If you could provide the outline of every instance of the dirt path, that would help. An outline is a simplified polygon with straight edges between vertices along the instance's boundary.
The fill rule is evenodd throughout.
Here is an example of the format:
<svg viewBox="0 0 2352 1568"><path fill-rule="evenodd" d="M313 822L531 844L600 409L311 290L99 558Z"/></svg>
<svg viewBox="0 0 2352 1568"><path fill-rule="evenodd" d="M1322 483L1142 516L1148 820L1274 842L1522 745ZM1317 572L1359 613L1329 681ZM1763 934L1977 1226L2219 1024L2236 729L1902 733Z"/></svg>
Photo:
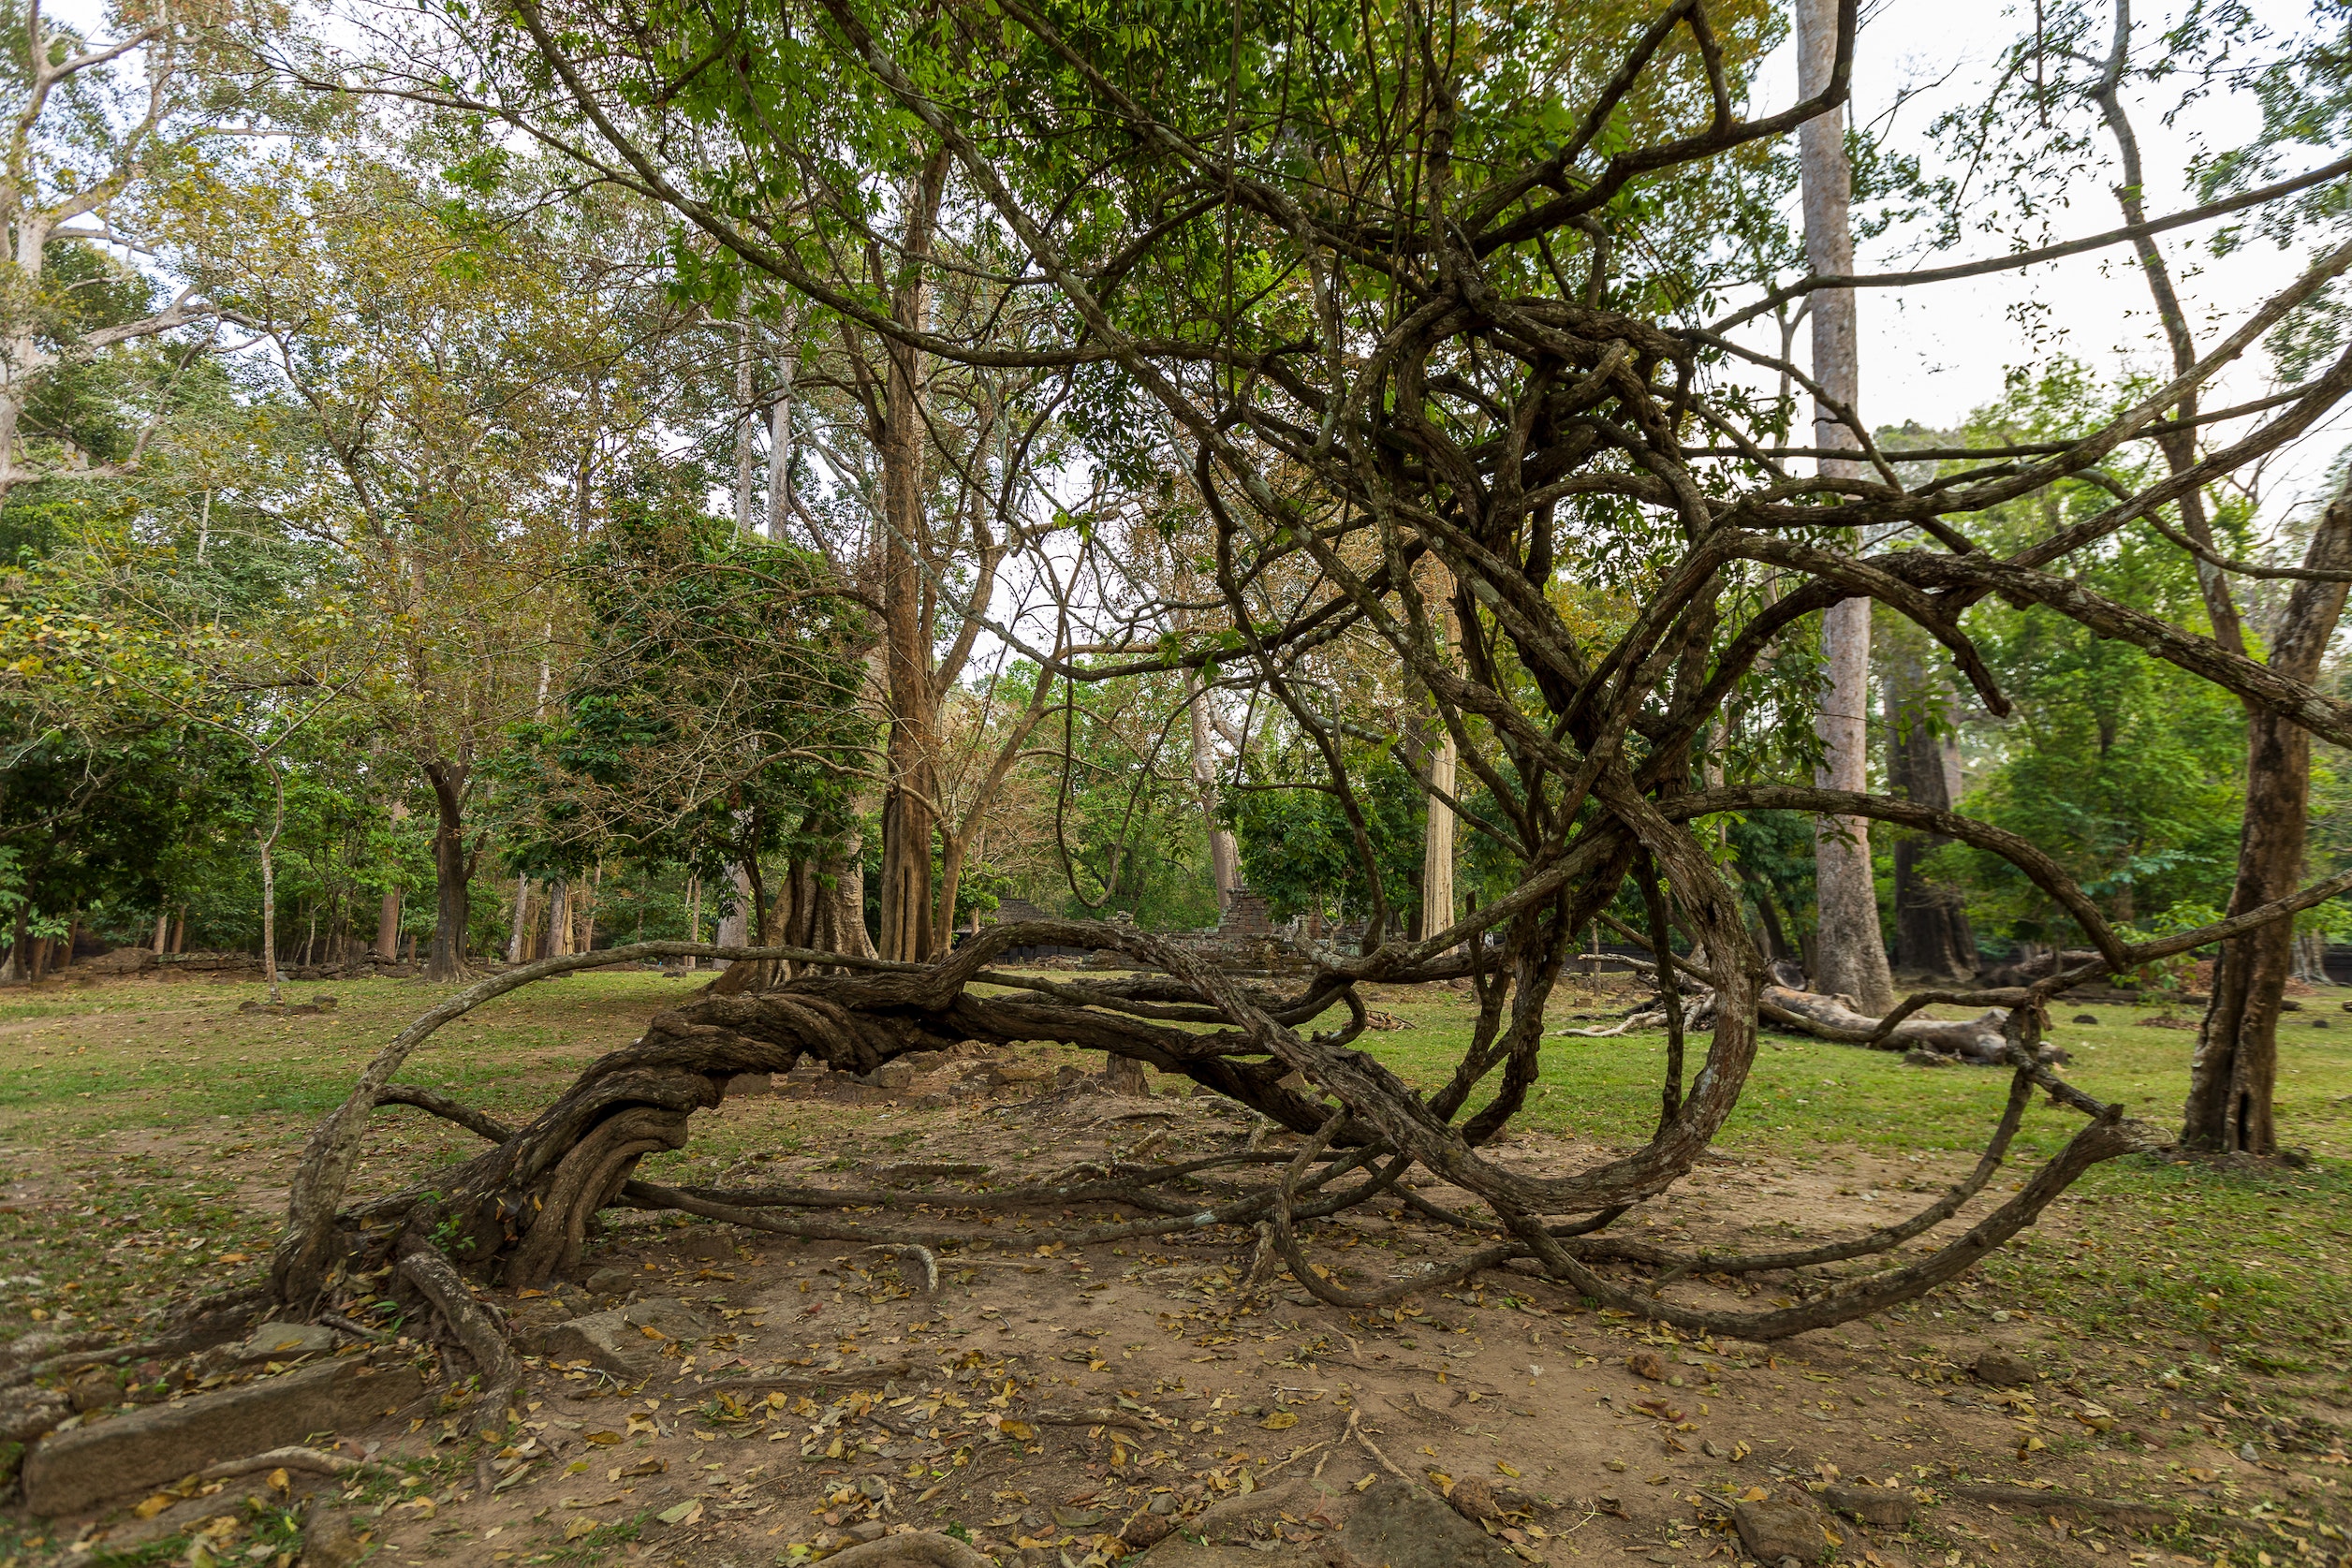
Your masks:
<svg viewBox="0 0 2352 1568"><path fill-rule="evenodd" d="M992 1245L947 1253L936 1297L911 1289L890 1258L835 1243L779 1242L671 1217L619 1216L575 1282L545 1294L494 1295L535 1357L526 1441L477 1458L454 1412L367 1438L411 1483L335 1494L389 1562L505 1563L566 1558L707 1565L795 1562L882 1525L955 1526L1007 1563L1104 1561L1139 1509L1187 1523L1218 1501L1306 1478L1350 1488L1391 1472L1444 1491L1477 1477L1513 1507L1494 1531L1533 1561L1635 1556L1661 1565L1743 1557L1726 1517L1735 1501L1860 1483L1908 1525L1833 1521L1822 1550L1867 1568L2074 1561L2203 1562L2257 1548L2283 1560L2330 1561L2343 1555L2345 1454L2326 1420L2261 1429L2254 1398L2207 1359L2213 1348L2181 1336L2092 1342L2065 1324L1978 1304L1975 1286L1946 1292L1890 1318L1775 1346L1697 1339L1583 1305L1548 1283L1500 1271L1378 1313L1334 1311L1281 1277L1269 1294L1243 1296L1256 1238L1228 1228L1079 1249L1040 1238L1034 1218L999 1217ZM1162 1158L1236 1145L1250 1128L1221 1102L1110 1097L1087 1083L1020 1100L966 1099L912 1138L875 1125L801 1156L747 1161L763 1180L861 1182L890 1162L987 1164L997 1180L1026 1180L1154 1137ZM1965 1168L1963 1163L1847 1153L1797 1170L1715 1156L1683 1188L1621 1222L1632 1233L1684 1244L1779 1243L1882 1224ZM1394 1203L1318 1227L1311 1256L1356 1285L1411 1275L1453 1245ZM1967 1499L1961 1488L1988 1483L2156 1504L2192 1520L2151 1536L2068 1508ZM561 1325L633 1305L624 1359L586 1365ZM1526 1136L1505 1151L1536 1170L1572 1169L1608 1152L1596 1145ZM773 1098L728 1104L745 1139L803 1121L808 1106ZM2002 1387L1968 1370L1989 1350L2024 1362L2030 1381ZM2057 1240L2096 1226L2096 1210L2063 1204L2041 1230ZM916 1177L910 1187L951 1213L960 1181ZM1267 1539L1316 1540L1315 1520L1275 1514ZM130 1546L151 1527L120 1519L94 1545ZM728 1389L728 1382L764 1376L791 1386Z"/></svg>

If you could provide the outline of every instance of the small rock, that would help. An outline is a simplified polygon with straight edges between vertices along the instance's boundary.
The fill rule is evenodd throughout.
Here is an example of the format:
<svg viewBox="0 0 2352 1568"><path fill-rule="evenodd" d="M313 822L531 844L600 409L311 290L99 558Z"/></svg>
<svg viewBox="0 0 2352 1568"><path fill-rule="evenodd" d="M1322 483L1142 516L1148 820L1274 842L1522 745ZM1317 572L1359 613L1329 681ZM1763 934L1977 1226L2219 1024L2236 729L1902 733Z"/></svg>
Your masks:
<svg viewBox="0 0 2352 1568"><path fill-rule="evenodd" d="M635 1328L651 1328L665 1339L692 1341L707 1337L711 1331L709 1322L701 1312L681 1299L656 1297L644 1299L626 1306L618 1314L623 1322Z"/></svg>
<svg viewBox="0 0 2352 1568"><path fill-rule="evenodd" d="M308 1355L331 1353L338 1341L335 1330L317 1325L272 1321L262 1324L236 1350L238 1360L245 1362L286 1360Z"/></svg>
<svg viewBox="0 0 2352 1568"><path fill-rule="evenodd" d="M1627 1357L1626 1369L1636 1376L1654 1382L1663 1381L1667 1374L1664 1363L1654 1351L1637 1351Z"/></svg>
<svg viewBox="0 0 2352 1568"><path fill-rule="evenodd" d="M1820 1494L1833 1509L1865 1523L1887 1529L1901 1529L1908 1524L1912 1511L1911 1499L1899 1488L1839 1485L1832 1485Z"/></svg>
<svg viewBox="0 0 2352 1568"><path fill-rule="evenodd" d="M1179 1504L1177 1497L1171 1491L1154 1494L1147 1505L1147 1512L1154 1516L1165 1517L1176 1513Z"/></svg>
<svg viewBox="0 0 2352 1568"><path fill-rule="evenodd" d="M633 1284L637 1277L628 1270L618 1268L607 1267L596 1270L590 1274L585 1282L585 1288L594 1295L602 1296L625 1294Z"/></svg>
<svg viewBox="0 0 2352 1568"><path fill-rule="evenodd" d="M894 1092L905 1090L911 1086L916 1076L914 1069L899 1062L893 1062L877 1067L867 1077L867 1080L873 1087Z"/></svg>
<svg viewBox="0 0 2352 1568"><path fill-rule="evenodd" d="M889 1532L889 1527L886 1522L878 1520L869 1520L849 1527L846 1531L847 1536L856 1543L862 1544L880 1539Z"/></svg>
<svg viewBox="0 0 2352 1568"><path fill-rule="evenodd" d="M1126 1522L1121 1530L1121 1539L1133 1550L1141 1550L1152 1546L1173 1532L1174 1527L1165 1517L1147 1508ZM1154 1498L1154 1505L1161 1500Z"/></svg>
<svg viewBox="0 0 2352 1568"><path fill-rule="evenodd" d="M1495 1500L1504 1514L1540 1517L1547 1517L1553 1511L1552 1506L1537 1497L1514 1487L1501 1487L1492 1488Z"/></svg>
<svg viewBox="0 0 2352 1568"><path fill-rule="evenodd" d="M1482 1478L1472 1476L1457 1480L1446 1499L1456 1512L1473 1522L1499 1518L1503 1512L1490 1485Z"/></svg>
<svg viewBox="0 0 2352 1568"><path fill-rule="evenodd" d="M2330 1020L2323 1018L2315 1018L2309 1021L2309 1027L2315 1029L2327 1029L2330 1027Z"/></svg>
<svg viewBox="0 0 2352 1568"><path fill-rule="evenodd" d="M347 1515L338 1511L322 1510L312 1513L303 1527L301 1561L304 1568L345 1568L360 1561L366 1548L352 1531Z"/></svg>
<svg viewBox="0 0 2352 1568"><path fill-rule="evenodd" d="M1903 1059L1905 1063L1916 1066L1934 1068L1948 1067L1957 1064L1954 1059L1918 1047L1914 1047L1904 1052Z"/></svg>
<svg viewBox="0 0 2352 1568"><path fill-rule="evenodd" d="M1515 1568L1519 1561L1479 1528L1455 1513L1433 1492L1386 1477L1364 1493L1341 1535L1341 1545L1360 1561L1394 1568Z"/></svg>
<svg viewBox="0 0 2352 1568"><path fill-rule="evenodd" d="M104 1500L172 1482L221 1456L242 1456L304 1441L309 1434L359 1430L422 1394L422 1382L413 1367L400 1364L378 1370L345 1358L187 1398L176 1403L148 1406L96 1424L51 1434L27 1457L23 1473L23 1505L37 1516L51 1517L83 1512Z"/></svg>
<svg viewBox="0 0 2352 1568"><path fill-rule="evenodd" d="M1784 1558L1793 1558L1801 1563L1810 1563L1820 1556L1827 1543L1818 1516L1811 1508L1786 1499L1770 1499L1736 1503L1733 1512L1735 1526L1749 1555L1763 1562L1777 1563Z"/></svg>
<svg viewBox="0 0 2352 1568"><path fill-rule="evenodd" d="M2096 1025L2099 1021L2095 1015L2085 1013L2074 1015L2070 1022L2079 1025Z"/></svg>
<svg viewBox="0 0 2352 1568"><path fill-rule="evenodd" d="M84 1414L94 1411L110 1408L123 1400L122 1387L113 1375L106 1370L94 1368L73 1382L67 1392L74 1411Z"/></svg>
<svg viewBox="0 0 2352 1568"><path fill-rule="evenodd" d="M2290 1012L2302 1010L2302 1005L2301 1002L2293 999L2283 999L2280 1004L2281 1010Z"/></svg>
<svg viewBox="0 0 2352 1568"><path fill-rule="evenodd" d="M584 1314L551 1326L539 1338L540 1354L554 1362L583 1363L620 1377L641 1376L651 1359L652 1345L634 1327L625 1323L619 1310Z"/></svg>
<svg viewBox="0 0 2352 1568"><path fill-rule="evenodd" d="M2252 1443L2248 1441L2242 1443L2236 1455L2243 1462L2251 1464L2259 1463L2259 1457Z"/></svg>
<svg viewBox="0 0 2352 1568"><path fill-rule="evenodd" d="M2021 1358L2006 1351L1992 1348L1980 1354L1970 1369L1979 1380L1991 1385L2000 1387L2020 1387L2031 1385L2035 1377L2032 1367Z"/></svg>

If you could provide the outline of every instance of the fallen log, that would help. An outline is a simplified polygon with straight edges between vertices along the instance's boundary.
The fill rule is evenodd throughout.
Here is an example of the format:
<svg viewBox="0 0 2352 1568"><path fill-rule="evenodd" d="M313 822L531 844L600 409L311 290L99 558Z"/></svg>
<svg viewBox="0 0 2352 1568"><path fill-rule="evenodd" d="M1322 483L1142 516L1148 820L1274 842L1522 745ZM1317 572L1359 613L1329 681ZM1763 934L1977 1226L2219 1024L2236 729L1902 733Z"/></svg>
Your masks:
<svg viewBox="0 0 2352 1568"><path fill-rule="evenodd" d="M1922 1048L1933 1053L1987 1064L2001 1062L2006 1047L2000 1009L1989 1009L1975 1019L1955 1021L1914 1017L1904 1020L1879 1039L1880 1019L1856 1011L1844 997L1769 986L1759 993L1759 1017L1825 1039L1896 1051Z"/></svg>

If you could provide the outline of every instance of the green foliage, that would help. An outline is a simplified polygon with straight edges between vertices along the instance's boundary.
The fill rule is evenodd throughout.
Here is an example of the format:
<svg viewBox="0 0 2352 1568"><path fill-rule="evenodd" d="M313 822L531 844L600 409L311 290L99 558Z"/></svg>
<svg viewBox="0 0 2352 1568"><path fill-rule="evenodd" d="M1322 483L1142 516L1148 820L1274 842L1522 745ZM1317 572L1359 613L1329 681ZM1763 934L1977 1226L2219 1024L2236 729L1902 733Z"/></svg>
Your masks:
<svg viewBox="0 0 2352 1568"><path fill-rule="evenodd" d="M2016 609L1990 600L1971 612L1967 627L2017 711L2007 724L1983 735L1986 766L1966 804L1971 813L2024 836L2051 854L2120 924L2184 902L2225 905L2235 861L2244 753L2243 711L2227 695L2175 667L2042 608ZM2203 629L2204 610L2188 557L2151 531L2132 528L2079 560L2075 574L2088 588L2178 623ZM2061 360L1970 420L1968 434L1978 441L2044 440L2089 427L2139 389L2102 386L2080 364ZM1972 886L1971 917L1995 934L2051 944L2080 943L2074 924L2007 861L1984 852L1954 847L1942 855ZM2055 487L2030 516L2006 510L1972 519L1975 535L1992 550L2109 505L2108 492L2092 484ZM2215 532L2226 540L2242 540L2247 518L2243 503L2215 495Z"/></svg>
<svg viewBox="0 0 2352 1568"><path fill-rule="evenodd" d="M647 472L597 540L580 551L572 574L586 604L587 646L552 719L516 726L511 745L492 762L505 857L510 869L537 876L578 875L600 858L684 868L718 883L728 865L774 855L821 857L848 826L849 796L871 742L871 725L856 706L863 671L856 654L863 614L833 589L822 561L794 549L742 538L731 523L699 511L691 499L698 474Z"/></svg>
<svg viewBox="0 0 2352 1568"><path fill-rule="evenodd" d="M1029 808L1041 819L1027 830L1050 837L1056 852L1051 876L1033 878L1034 895L1075 916L1099 918L1123 912L1149 930L1195 929L1216 924L1217 907L1207 861L1205 824L1173 730L1178 722L1175 681L1160 675L1067 688L1059 695L1062 707L1044 721L1054 749ZM1031 674L1023 670L1006 693L1017 700Z"/></svg>
<svg viewBox="0 0 2352 1568"><path fill-rule="evenodd" d="M1248 886L1266 897L1276 919L1314 911L1361 917L1370 904L1370 885L1343 802L1327 786L1298 781L1311 777L1296 757L1286 781L1278 760L1231 796L1227 812L1236 832ZM1393 921L1407 920L1418 908L1426 820L1425 800L1409 772L1391 756L1366 757L1353 774L1356 795Z"/></svg>

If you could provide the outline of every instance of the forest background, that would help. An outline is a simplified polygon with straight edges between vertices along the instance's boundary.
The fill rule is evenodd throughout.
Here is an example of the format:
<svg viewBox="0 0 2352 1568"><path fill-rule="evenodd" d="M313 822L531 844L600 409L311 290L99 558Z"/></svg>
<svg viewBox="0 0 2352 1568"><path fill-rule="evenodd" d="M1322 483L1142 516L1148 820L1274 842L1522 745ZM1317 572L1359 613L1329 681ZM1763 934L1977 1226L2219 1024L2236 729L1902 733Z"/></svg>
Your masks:
<svg viewBox="0 0 2352 1568"><path fill-rule="evenodd" d="M1210 927L1241 883L1319 932L1363 912L1362 870L1312 736L1240 677L1210 684L1158 669L1076 683L1048 672L1183 635L1199 618L1198 500L1141 421L1076 375L912 360L845 317L753 281L673 213L417 83L452 50L438 14L116 10L77 27L17 5L0 15L12 104L0 487L0 974L37 976L80 946L273 950L284 968L404 953L434 975L640 938L790 939L919 959L1013 897L1052 913L1126 916L1150 930ZM1965 812L2040 843L2124 931L2152 936L2212 921L2228 901L2244 810L2245 714L2229 694L2043 608L1976 608L1970 630L2016 711L1999 722L1951 696L1918 631L1880 608L1871 673L1870 786L1904 792L1925 754ZM2036 77L2040 123L1981 111L2109 25L2105 8L2057 7L2031 37L1982 51L1979 110L1867 121L1850 133L1859 242L1903 266L2106 179L2095 86ZM2330 5L2284 21L2220 7L2147 22L2123 83L2149 122L2230 94L2250 104L2255 140L2190 158L2192 186L2225 193L2286 150L2337 146L2345 15ZM1437 857L1453 862L1448 901L1500 896L1515 864L1424 803L1437 734L1398 672L1342 643L1316 673L1362 781L1372 846L1416 935ZM1750 159L1713 201L1665 200L1632 225L1650 292L1697 303L1767 286L1798 257L1793 157ZM2095 359L2045 351L2027 308L2007 389L1949 430L1881 420L1889 453L2061 439L2095 428L2158 384L2161 355L2137 343ZM1984 963L2082 940L2068 916L2003 859L1880 828L1871 839L1883 935L1901 970L1905 878L1953 904ZM1815 920L1813 818L1756 811L1719 825L1761 946L1812 963ZM971 286L903 301L919 319L1025 330L941 171L919 171L888 213L905 255L963 247ZM2337 474L2311 456L2306 437L2285 495L2241 473L2204 496L2220 548L2260 563L2296 560ZM2081 569L2106 595L2196 630L2210 622L2193 557L2136 528ZM1761 700L1712 747L1716 780L1801 774L1818 755L1803 702ZM2335 218L2324 193L2295 217L2173 241L2185 276ZM2306 875L2342 866L2352 784L2324 744L2315 772ZM2270 370L2289 386L2338 346L2337 308L2326 294L2272 335ZM2108 502L2087 479L1972 526L1995 547ZM1626 587L1565 584L1563 612L1605 641L1637 613ZM818 270L888 283L884 246L846 237ZM2301 969L2352 914L2334 901L2300 916ZM2246 584L2239 604L2258 644L2288 584ZM1784 20L1758 7L1744 42L1753 63L1786 42ZM1768 678L1800 693L1820 678L1799 650ZM1790 344L1802 318L1785 302L1756 330Z"/></svg>

